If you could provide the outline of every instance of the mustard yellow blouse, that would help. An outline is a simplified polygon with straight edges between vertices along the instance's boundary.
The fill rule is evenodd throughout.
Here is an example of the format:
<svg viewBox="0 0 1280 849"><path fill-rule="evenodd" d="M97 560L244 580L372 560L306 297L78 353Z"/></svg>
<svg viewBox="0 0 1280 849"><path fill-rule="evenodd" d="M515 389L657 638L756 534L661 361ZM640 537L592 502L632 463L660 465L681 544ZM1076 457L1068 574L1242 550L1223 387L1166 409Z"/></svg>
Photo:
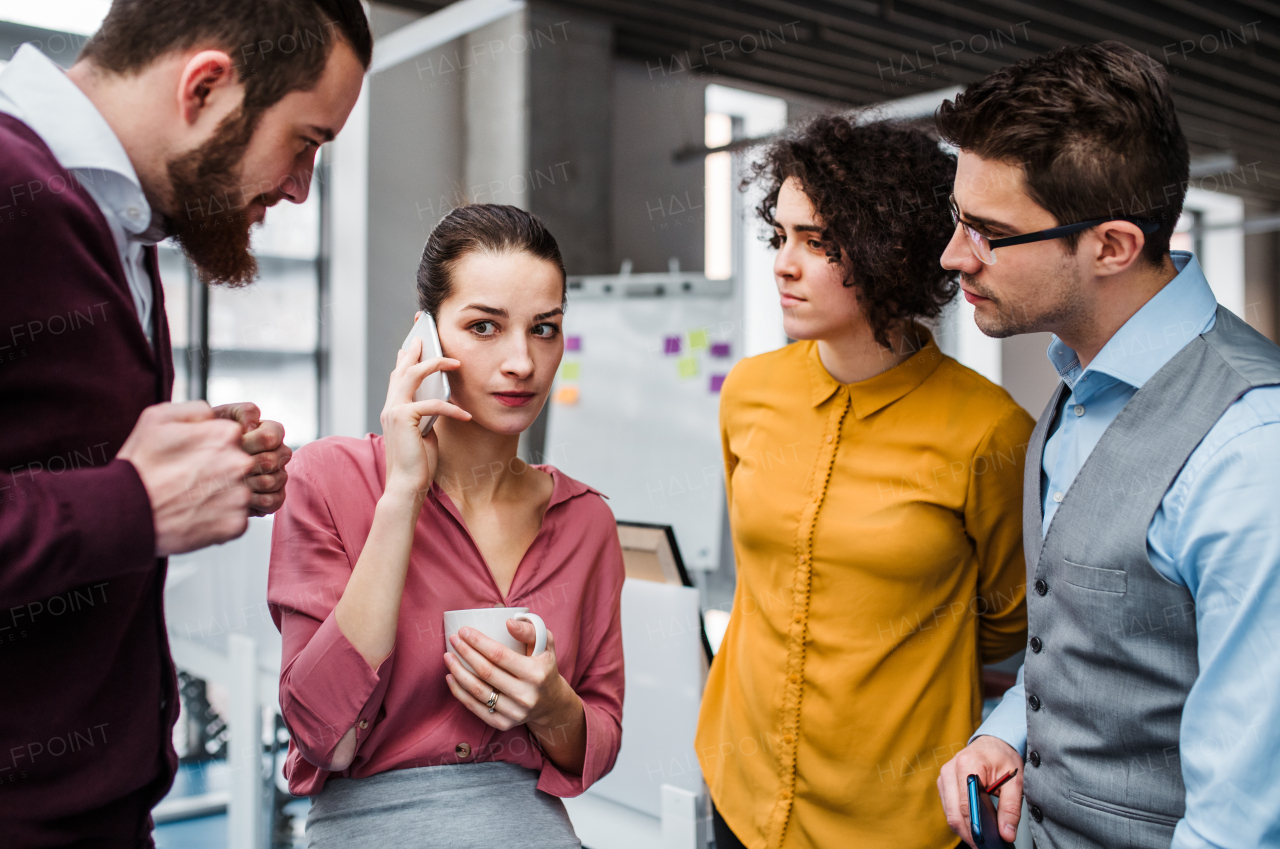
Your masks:
<svg viewBox="0 0 1280 849"><path fill-rule="evenodd" d="M928 335L926 344L901 365L852 386L836 383L821 363L815 342L801 342L738 363L722 386L721 419L731 525L738 573L732 614L704 693L697 739L698 756L714 802L731 829L747 847L858 847L862 849L955 846L935 790L940 767L963 747L982 716L981 665L1006 658L1025 644L1025 575L1021 541L1022 468L1033 421L1004 390L941 353Z"/></svg>

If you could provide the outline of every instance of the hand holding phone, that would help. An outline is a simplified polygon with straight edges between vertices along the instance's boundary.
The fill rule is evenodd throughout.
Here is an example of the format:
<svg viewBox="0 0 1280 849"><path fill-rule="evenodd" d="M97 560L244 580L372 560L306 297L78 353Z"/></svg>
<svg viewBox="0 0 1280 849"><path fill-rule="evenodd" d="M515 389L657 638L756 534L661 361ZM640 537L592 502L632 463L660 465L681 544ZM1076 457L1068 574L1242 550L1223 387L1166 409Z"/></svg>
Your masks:
<svg viewBox="0 0 1280 849"><path fill-rule="evenodd" d="M979 776L971 774L967 780L970 818L970 830L974 846L992 849L1013 849L1013 845L1005 841L1000 835L995 808L987 791L983 786ZM998 784L990 789L995 790Z"/></svg>
<svg viewBox="0 0 1280 849"><path fill-rule="evenodd" d="M421 361L434 357L444 357L435 322L427 311L423 311L418 314L413 327L401 346L401 350L409 351L415 338L422 340L422 350ZM448 401L450 397L450 387L444 371L437 371L426 376L414 394L414 401L438 400ZM439 416L423 417L419 425L421 434L425 437L430 431Z"/></svg>

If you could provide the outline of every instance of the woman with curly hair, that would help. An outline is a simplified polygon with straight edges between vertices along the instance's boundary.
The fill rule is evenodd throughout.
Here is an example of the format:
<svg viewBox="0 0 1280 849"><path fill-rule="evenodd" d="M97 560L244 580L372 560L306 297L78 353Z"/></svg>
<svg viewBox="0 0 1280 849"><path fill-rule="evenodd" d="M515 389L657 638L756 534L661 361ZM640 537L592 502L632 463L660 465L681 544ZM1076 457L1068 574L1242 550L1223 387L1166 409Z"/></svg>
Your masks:
<svg viewBox="0 0 1280 849"><path fill-rule="evenodd" d="M948 202L956 161L924 132L899 124L824 116L770 146L750 178L768 189L757 211L773 231L774 269L787 334L795 344L739 362L722 386L721 421L730 516L738 576L732 614L704 694L697 741L698 755L715 807L717 847L942 847L956 841L935 799L940 767L965 744L982 717L981 667L1018 652L1026 638L1024 563L1021 544L1022 466L1033 420L1001 388L941 353L924 322L937 318L958 290L954 276L938 262L955 229Z"/></svg>

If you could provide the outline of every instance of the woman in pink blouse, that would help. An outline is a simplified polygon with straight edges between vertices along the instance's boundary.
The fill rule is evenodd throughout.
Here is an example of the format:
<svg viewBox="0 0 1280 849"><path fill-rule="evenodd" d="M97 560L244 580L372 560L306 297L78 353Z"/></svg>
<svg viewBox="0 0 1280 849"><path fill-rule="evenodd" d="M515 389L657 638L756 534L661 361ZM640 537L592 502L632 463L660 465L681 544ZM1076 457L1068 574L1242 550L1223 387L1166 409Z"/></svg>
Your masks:
<svg viewBox="0 0 1280 849"><path fill-rule="evenodd" d="M275 519L268 596L283 641L280 703L292 737L286 771L292 793L314 797L306 828L310 846L402 846L407 834L430 834L433 845L551 847L579 846L559 797L577 795L611 769L619 748L624 676L619 604L624 572L614 519L599 493L550 466L529 466L516 457L518 437L534 420L546 400L563 352L564 269L556 242L535 217L511 206L473 205L451 211L430 234L418 274L419 305L436 319L446 357L419 361L420 349L398 355L381 418L384 436L324 438L299 450L290 466L290 497ZM452 645L477 672L473 675L446 651L442 614L449 609L526 606L548 625L546 651L533 657L518 655L471 628L462 628ZM453 403L412 400L426 375L447 370ZM508 619L510 635L532 647L534 626ZM440 416L426 439L419 434L419 419Z"/></svg>

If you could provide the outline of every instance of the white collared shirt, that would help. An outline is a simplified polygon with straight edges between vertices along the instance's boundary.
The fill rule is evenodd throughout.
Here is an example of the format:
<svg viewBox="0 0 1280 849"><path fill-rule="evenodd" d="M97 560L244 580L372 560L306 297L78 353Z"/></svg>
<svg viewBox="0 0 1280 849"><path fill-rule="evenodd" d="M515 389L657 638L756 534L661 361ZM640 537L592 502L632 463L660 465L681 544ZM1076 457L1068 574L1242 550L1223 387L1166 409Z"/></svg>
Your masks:
<svg viewBox="0 0 1280 849"><path fill-rule="evenodd" d="M31 44L23 44L0 74L0 110L25 123L42 139L62 166L72 173L102 211L113 236L143 330L154 349L151 315L153 304L152 284L145 263L145 247L161 241L165 235L145 196L131 162L123 146L94 104L66 75L63 70Z"/></svg>

